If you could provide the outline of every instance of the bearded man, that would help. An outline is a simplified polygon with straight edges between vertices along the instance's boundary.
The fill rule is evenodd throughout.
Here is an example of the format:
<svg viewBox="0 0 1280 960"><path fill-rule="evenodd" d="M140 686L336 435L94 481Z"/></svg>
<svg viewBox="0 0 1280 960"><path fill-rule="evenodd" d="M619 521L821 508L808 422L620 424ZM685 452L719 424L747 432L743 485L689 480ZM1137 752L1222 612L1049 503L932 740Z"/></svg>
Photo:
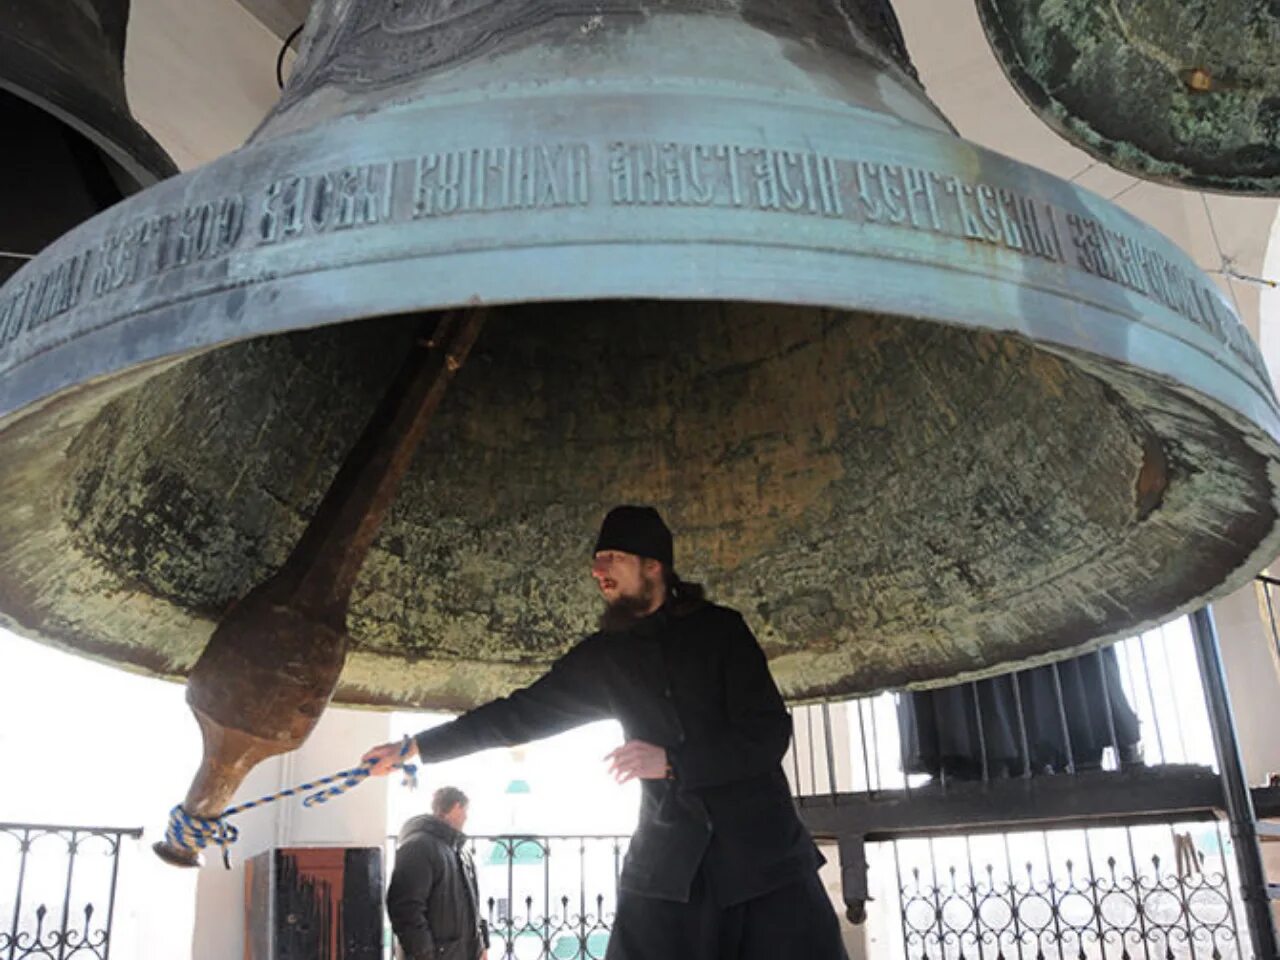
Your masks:
<svg viewBox="0 0 1280 960"><path fill-rule="evenodd" d="M606 604L598 631L577 644L532 685L470 711L450 723L416 735L411 749L425 762L438 762L494 747L518 745L600 719L620 720L626 741L607 758L618 781L642 780L641 815L620 876L618 909L605 960L840 960L845 956L835 912L816 873L822 860L797 814L780 764L790 741L791 723L762 651L740 613L706 601L700 586L682 581L674 571L672 534L652 507L619 506L607 514L596 543L591 572ZM387 774L401 757L400 743L377 746L365 755L375 774Z"/></svg>

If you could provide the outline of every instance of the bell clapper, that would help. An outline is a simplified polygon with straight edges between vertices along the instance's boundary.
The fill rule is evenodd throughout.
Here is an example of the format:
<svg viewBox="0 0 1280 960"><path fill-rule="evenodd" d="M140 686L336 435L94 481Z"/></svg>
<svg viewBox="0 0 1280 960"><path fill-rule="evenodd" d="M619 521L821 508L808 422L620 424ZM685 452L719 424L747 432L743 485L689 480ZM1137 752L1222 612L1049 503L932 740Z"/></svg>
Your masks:
<svg viewBox="0 0 1280 960"><path fill-rule="evenodd" d="M182 806L191 817L218 820L248 772L264 759L299 748L317 723L336 687L346 657L348 638L346 619L356 578L433 415L476 340L485 320L482 310L444 312L427 337L415 343L395 379L335 477L316 513L281 569L230 608L197 661L187 685L187 700L202 730L204 757ZM200 856L171 835L153 848L161 858L176 865L197 866Z"/></svg>

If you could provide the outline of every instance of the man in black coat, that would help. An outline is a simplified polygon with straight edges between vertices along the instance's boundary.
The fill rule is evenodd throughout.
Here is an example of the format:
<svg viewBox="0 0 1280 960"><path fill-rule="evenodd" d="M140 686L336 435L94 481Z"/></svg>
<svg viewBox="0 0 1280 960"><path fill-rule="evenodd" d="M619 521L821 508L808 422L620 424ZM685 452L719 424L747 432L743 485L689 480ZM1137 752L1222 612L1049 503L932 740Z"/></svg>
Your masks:
<svg viewBox="0 0 1280 960"><path fill-rule="evenodd" d="M681 581L674 571L672 534L653 508L622 506L609 512L598 537L591 572L606 603L600 630L576 645L534 684L468 712L448 724L418 734L413 745L422 761L438 762L494 747L521 744L603 718L619 719L627 741L607 757L618 780L642 779L641 816L621 873L618 909L607 953L608 960L841 960L844 956L834 909L817 876L821 856L797 815L781 765L791 734L790 720L762 652L741 614L705 601L700 587ZM365 755L375 774L386 774L402 756L399 743L378 746Z"/></svg>
<svg viewBox="0 0 1280 960"><path fill-rule="evenodd" d="M474 862L463 832L469 804L466 794L454 787L443 787L434 793L431 814L414 817L405 823L398 838L396 859L387 896L387 910L400 950L396 956L405 960L483 960L487 956L488 938L487 926L480 917L479 898Z"/></svg>

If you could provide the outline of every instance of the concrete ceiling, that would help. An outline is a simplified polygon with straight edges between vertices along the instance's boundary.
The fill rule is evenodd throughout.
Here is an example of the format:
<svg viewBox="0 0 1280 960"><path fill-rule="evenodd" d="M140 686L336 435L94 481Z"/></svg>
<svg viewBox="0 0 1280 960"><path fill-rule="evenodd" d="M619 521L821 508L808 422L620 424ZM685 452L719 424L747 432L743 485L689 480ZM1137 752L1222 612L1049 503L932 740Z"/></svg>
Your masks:
<svg viewBox="0 0 1280 960"><path fill-rule="evenodd" d="M305 20L310 4L310 0L238 0L238 2L278 37L282 39L288 36Z"/></svg>

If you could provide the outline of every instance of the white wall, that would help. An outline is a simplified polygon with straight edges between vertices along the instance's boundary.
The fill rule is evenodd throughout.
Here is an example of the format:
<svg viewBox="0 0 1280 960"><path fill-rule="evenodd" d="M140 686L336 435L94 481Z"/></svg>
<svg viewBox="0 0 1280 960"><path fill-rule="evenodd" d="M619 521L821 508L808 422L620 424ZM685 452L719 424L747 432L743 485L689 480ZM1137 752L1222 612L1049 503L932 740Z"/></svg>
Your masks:
<svg viewBox="0 0 1280 960"><path fill-rule="evenodd" d="M1276 705L1280 700L1280 661L1258 588L1252 585L1213 605L1246 775L1251 785L1264 784L1271 772L1280 772L1280 740L1276 736ZM1263 843L1261 848L1265 872L1272 883L1280 882L1280 851L1275 843ZM1273 914L1280 925L1280 904L1273 904Z"/></svg>
<svg viewBox="0 0 1280 960"><path fill-rule="evenodd" d="M1250 585L1213 605L1239 739L1248 777L1253 785L1264 783L1270 772L1280 772L1280 738L1276 738L1276 705L1280 700L1280 674L1274 642L1264 619L1257 587Z"/></svg>
<svg viewBox="0 0 1280 960"><path fill-rule="evenodd" d="M214 853L199 873L192 960L233 960L244 957L245 927L244 891L246 859L276 846L381 846L387 833L387 794L389 778L372 779L327 803L304 809L296 798L247 812L233 821L242 834L233 851L233 869L225 871ZM264 763L252 772L236 796L238 803L356 766L365 749L389 739L390 719L388 714L330 708L300 751Z"/></svg>
<svg viewBox="0 0 1280 960"><path fill-rule="evenodd" d="M126 56L126 88L133 114L184 170L203 164L240 146L279 98L274 68L281 43L235 0L133 0Z"/></svg>
<svg viewBox="0 0 1280 960"><path fill-rule="evenodd" d="M1280 286L1270 287L1264 285L1259 287L1260 345L1274 384L1280 381ZM1269 241L1263 261L1261 277L1274 282L1280 282L1280 207L1272 224Z"/></svg>
<svg viewBox="0 0 1280 960"><path fill-rule="evenodd" d="M838 919L843 943L848 953L848 960L865 960L868 956L866 929L866 924L856 926L849 922L845 915L839 853L836 843L819 843L819 848L827 862L820 871L820 877L828 895L832 902Z"/></svg>
<svg viewBox="0 0 1280 960"><path fill-rule="evenodd" d="M854 747L851 738L850 716L847 704L832 704L827 711L830 722L831 751L834 771L828 770L827 736L826 723L815 715L811 736L807 713L804 709L795 710L793 743L783 760L783 767L793 792L802 795L848 792L863 788L853 770ZM855 926L846 919L841 874L841 862L837 845L833 842L819 841L819 847L827 862L820 872L820 877L835 908L845 946L851 960L865 960L868 952L866 925ZM811 757L816 758L816 763L809 763Z"/></svg>
<svg viewBox="0 0 1280 960"><path fill-rule="evenodd" d="M180 686L133 675L0 631L0 821L144 829L141 840L123 840L112 937L112 956L120 960L182 960L191 937L196 875L164 865L149 848L162 835L168 811L182 796L199 761L200 737ZM27 878L28 907L44 902L57 916L61 906L63 862L39 858L52 874L34 866ZM82 910L84 897L101 907L106 894L105 859L93 856L104 848L90 843L85 849L87 863L79 868L73 911ZM0 899L13 890L14 875L0 876Z"/></svg>

